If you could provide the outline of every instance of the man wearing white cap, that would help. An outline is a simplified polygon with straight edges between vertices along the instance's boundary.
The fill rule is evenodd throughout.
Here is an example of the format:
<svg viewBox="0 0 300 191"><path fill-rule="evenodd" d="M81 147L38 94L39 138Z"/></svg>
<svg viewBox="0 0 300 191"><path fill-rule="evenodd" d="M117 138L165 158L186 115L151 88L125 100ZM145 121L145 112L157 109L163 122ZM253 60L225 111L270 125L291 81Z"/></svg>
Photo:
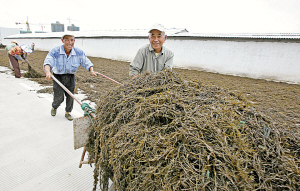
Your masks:
<svg viewBox="0 0 300 191"><path fill-rule="evenodd" d="M85 54L80 48L74 47L75 39L74 35L70 34L64 34L61 39L64 44L54 48L50 51L46 57L43 65L47 80L52 80L51 75L52 77L51 70L53 71L53 76L63 84L70 92L74 94L75 86L75 74L79 66L84 68L89 71L93 76L97 76L93 69L94 67L93 63L87 58ZM66 98L65 117L72 122L73 118L70 113L73 108L73 103L74 101L72 97L62 89L56 81L53 81L53 86L54 96L52 104L51 115L54 116L56 115L56 110L64 100L64 95Z"/></svg>
<svg viewBox="0 0 300 191"><path fill-rule="evenodd" d="M150 28L148 38L150 42L150 44L148 44L140 48L137 53L134 59L131 63L129 69L129 76L133 79L139 75L146 71L154 72L158 72L167 69L172 69L173 65L173 61L174 53L170 50L163 46L163 43L166 41L167 37L164 26L160 24L155 24Z"/></svg>

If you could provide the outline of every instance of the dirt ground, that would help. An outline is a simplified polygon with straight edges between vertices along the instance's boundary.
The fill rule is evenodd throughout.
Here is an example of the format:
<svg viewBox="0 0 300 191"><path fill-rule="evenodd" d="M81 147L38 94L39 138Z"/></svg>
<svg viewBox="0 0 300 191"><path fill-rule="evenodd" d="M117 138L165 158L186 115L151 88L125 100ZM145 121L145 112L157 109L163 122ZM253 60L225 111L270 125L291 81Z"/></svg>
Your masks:
<svg viewBox="0 0 300 191"><path fill-rule="evenodd" d="M273 120L274 123L279 127L291 129L299 132L300 126L300 85L277 82L233 76L193 70L179 69L175 68L174 71L180 74L183 79L190 81L200 81L206 85L214 85L244 95L248 100L252 101L255 107L260 111ZM101 76L93 77L87 70L80 68L76 74L76 87L82 91L79 91L87 95L86 99L96 103L99 99L100 96L113 87L118 86L119 85ZM121 83L123 83L130 80L128 75L129 69L129 63L120 61L112 60L96 57L89 57L95 66L94 70L103 74ZM45 86L51 86L53 82L45 80L42 66L45 58L48 52L42 51L35 51L26 58L30 61L30 66L42 77L38 78L30 78ZM4 49L0 49L0 66L10 67L6 51ZM28 65L24 63L20 65L21 70L28 71Z"/></svg>

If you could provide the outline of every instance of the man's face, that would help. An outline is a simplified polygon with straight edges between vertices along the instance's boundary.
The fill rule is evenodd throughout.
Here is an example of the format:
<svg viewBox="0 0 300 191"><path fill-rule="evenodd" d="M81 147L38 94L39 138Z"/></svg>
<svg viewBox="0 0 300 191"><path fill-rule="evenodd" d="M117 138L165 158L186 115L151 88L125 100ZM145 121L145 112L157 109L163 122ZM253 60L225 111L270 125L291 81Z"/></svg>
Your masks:
<svg viewBox="0 0 300 191"><path fill-rule="evenodd" d="M64 39L62 39L62 41L64 44L64 48L66 52L70 52L72 48L73 47L75 42L75 38L72 36L71 36L68 35L64 37Z"/></svg>
<svg viewBox="0 0 300 191"><path fill-rule="evenodd" d="M155 29L151 31L148 38L149 38L150 43L152 47L155 51L157 53L159 53L161 51L163 44L167 38L167 36L162 32L158 30L155 30Z"/></svg>

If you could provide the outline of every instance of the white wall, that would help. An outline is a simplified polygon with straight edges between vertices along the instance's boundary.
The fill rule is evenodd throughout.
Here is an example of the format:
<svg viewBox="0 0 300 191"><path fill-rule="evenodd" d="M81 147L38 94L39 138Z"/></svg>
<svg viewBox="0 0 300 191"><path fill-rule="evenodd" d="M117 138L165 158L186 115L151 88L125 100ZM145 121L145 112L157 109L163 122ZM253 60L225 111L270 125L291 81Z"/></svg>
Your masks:
<svg viewBox="0 0 300 191"><path fill-rule="evenodd" d="M107 58L117 60L125 61L129 61L133 60L134 57L140 47L150 42L148 40L147 38L143 39L123 39L119 38L119 39L114 38L96 39L90 39L76 38L75 45L83 50L90 56Z"/></svg>
<svg viewBox="0 0 300 191"><path fill-rule="evenodd" d="M174 59L174 67L202 70L224 74L236 75L241 76L287 82L300 83L300 43L294 42L274 41L262 40L258 41L254 39L242 40L210 38L181 38L171 37L165 42L165 46L172 50L175 54ZM76 38L75 45L83 50L89 56L100 57L125 61L132 61L138 49L149 42L147 37L143 38L111 38L107 37L103 38L80 38ZM34 41L36 50L48 51L52 48L63 43L59 38L51 38L21 39L15 38L21 44L30 44ZM8 40L10 41L13 39L4 39L4 41Z"/></svg>
<svg viewBox="0 0 300 191"><path fill-rule="evenodd" d="M10 28L0 27L0 41L2 42L4 38L5 37L16 34L20 34L20 29L16 28Z"/></svg>
<svg viewBox="0 0 300 191"><path fill-rule="evenodd" d="M300 43L274 42L237 41L207 40L169 40L168 45L174 52L176 56L174 66L193 69L194 68L218 73L235 75L274 80L300 83Z"/></svg>

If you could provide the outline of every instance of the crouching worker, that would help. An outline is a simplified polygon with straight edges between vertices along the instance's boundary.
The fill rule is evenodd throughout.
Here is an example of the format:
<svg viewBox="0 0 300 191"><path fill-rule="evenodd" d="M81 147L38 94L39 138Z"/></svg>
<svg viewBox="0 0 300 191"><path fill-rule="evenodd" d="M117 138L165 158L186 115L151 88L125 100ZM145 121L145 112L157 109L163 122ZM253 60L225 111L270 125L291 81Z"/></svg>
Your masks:
<svg viewBox="0 0 300 191"><path fill-rule="evenodd" d="M75 74L79 66L81 66L89 71L93 76L97 76L93 69L94 67L93 63L87 58L84 52L80 49L74 46L75 41L75 37L71 34L63 35L61 39L63 44L52 49L48 54L45 59L43 66L46 76L46 80L52 80L51 75L52 77L51 70L53 71L53 76L59 81L74 95L75 83L75 78L74 74ZM53 80L53 87L54 95L52 104L51 115L55 117L57 108L59 107L64 100L64 95L66 98L65 117L72 122L73 118L70 113L73 109L73 105L74 99L66 92L65 92L63 88L59 86L56 81Z"/></svg>
<svg viewBox="0 0 300 191"><path fill-rule="evenodd" d="M167 38L167 36L165 33L165 29L163 25L159 24L155 24L150 28L149 32L148 37L150 44L148 44L140 48L137 53L134 59L131 63L129 69L129 76L133 79L144 72L148 71L153 72L158 72L167 69L172 69L173 65L173 59L174 55L172 51L163 46L163 45Z"/></svg>
<svg viewBox="0 0 300 191"><path fill-rule="evenodd" d="M32 53L32 51L29 45L23 45L19 46L16 46L11 48L8 53L8 56L13 67L15 73L15 77L18 78L22 77L21 76L21 74L19 66L18 60L20 60L24 59L27 64L28 62L28 61L24 55L26 53Z"/></svg>

